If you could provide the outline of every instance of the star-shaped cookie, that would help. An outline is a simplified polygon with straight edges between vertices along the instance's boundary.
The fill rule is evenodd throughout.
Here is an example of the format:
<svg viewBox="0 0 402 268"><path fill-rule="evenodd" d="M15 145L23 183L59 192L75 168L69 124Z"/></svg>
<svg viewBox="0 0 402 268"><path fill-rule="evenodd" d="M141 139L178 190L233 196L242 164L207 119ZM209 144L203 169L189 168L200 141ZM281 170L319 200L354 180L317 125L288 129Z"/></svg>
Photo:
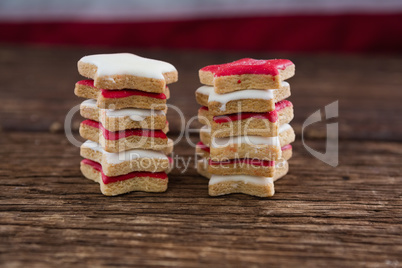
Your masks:
<svg viewBox="0 0 402 268"><path fill-rule="evenodd" d="M159 93L163 93L166 85L178 81L178 73L174 66L166 62L145 58L129 53L117 53L115 54L102 54L86 56L82 58L78 61L78 71L83 76L93 79L95 87L106 89L112 89L116 90L123 89L135 89L148 92Z"/></svg>
<svg viewBox="0 0 402 268"><path fill-rule="evenodd" d="M258 60L249 58L245 58L234 62L225 64L207 66L199 70L199 75L201 83L213 86L216 93L221 94L246 89L280 89L282 81L283 81L293 76L295 72L295 65L289 60L284 59L262 60Z"/></svg>

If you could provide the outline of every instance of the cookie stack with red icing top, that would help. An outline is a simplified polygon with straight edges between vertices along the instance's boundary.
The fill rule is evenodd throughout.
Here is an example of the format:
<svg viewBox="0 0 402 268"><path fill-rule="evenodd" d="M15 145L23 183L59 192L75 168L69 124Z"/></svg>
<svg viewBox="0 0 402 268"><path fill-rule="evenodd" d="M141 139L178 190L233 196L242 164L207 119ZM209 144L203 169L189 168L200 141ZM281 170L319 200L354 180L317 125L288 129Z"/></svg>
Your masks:
<svg viewBox="0 0 402 268"><path fill-rule="evenodd" d="M200 141L197 145L196 151L202 158L198 162L197 170L202 175L209 178L209 195L214 196L236 193L242 193L262 197L272 196L274 192L274 181L288 173L288 161L292 154L292 148L290 144L295 138L295 134L292 128L288 123L293 119L293 106L291 102L285 99L290 96L290 85L285 80L293 76L295 71L295 66L291 61L279 59L271 60L258 60L246 58L231 63L207 66L199 71L200 81L205 85L197 89L196 94L197 102L202 106L199 110L198 119L204 125L200 130Z"/></svg>
<svg viewBox="0 0 402 268"><path fill-rule="evenodd" d="M81 75L90 79L77 82L75 86L75 94L80 97L87 98L80 106L81 115L86 119L80 124L80 135L88 140L81 145L81 156L85 158L81 162L81 171L85 177L99 183L101 191L104 195L118 195L133 191L158 192L166 192L168 181L167 173L172 165L171 160L167 155L173 151L173 143L166 135L168 128L166 117L167 106L166 101L169 97L169 88L165 85L178 81L178 74L174 66L165 62L144 58L130 53L119 53L117 54L103 54L87 56L80 59L78 63L78 70Z"/></svg>

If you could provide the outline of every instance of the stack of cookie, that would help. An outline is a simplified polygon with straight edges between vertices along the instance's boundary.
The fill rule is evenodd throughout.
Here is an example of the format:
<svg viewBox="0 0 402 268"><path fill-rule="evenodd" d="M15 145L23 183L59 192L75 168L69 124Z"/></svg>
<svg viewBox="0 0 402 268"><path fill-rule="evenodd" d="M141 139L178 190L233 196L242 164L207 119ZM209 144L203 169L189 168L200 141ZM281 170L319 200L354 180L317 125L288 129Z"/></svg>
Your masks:
<svg viewBox="0 0 402 268"><path fill-rule="evenodd" d="M133 191L160 192L166 191L168 182L167 173L171 166L171 159L166 155L171 153L173 149L173 141L167 138L168 124L166 117L167 106L166 101L169 97L169 90L166 84L178 81L178 74L174 66L165 62L149 59L126 53L118 54L105 54L86 56L80 59L78 63L78 70L81 75L90 79L77 82L75 86L75 94L80 97L87 98L80 106L81 115L86 119L80 124L80 135L88 140L81 145L81 156L85 158L81 163L81 171L85 177L99 183L101 191L104 195L118 195Z"/></svg>
<svg viewBox="0 0 402 268"><path fill-rule="evenodd" d="M274 181L285 175L288 171L288 160L292 154L292 148L290 144L295 138L295 134L292 128L288 123L293 119L293 106L291 102L285 99L290 96L290 85L283 80L293 77L295 70L294 64L288 60L258 60L247 58L226 64L206 66L199 71L200 81L206 85L197 89L196 94L197 102L203 106L199 109L198 118L204 126L200 130L200 141L196 147L197 154L202 157L197 164L197 169L200 174L209 178L209 195L215 196L233 193L241 193L263 197L273 196L274 192Z"/></svg>

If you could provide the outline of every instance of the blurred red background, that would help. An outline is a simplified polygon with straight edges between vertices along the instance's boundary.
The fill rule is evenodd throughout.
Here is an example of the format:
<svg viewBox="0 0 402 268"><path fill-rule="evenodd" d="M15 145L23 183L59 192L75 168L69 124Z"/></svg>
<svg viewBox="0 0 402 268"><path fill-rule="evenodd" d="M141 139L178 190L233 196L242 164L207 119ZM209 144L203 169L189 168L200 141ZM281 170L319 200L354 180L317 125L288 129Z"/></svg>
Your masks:
<svg viewBox="0 0 402 268"><path fill-rule="evenodd" d="M112 1L100 0L67 1L59 0L38 0L34 1L6 0L0 2L0 43L22 43L101 46L125 46L135 47L236 50L288 51L299 52L374 52L385 53L402 51L402 1L388 0L381 1L369 0L323 0L319 1L309 0L300 1L296 0L281 1L261 0L238 1L216 0L205 1L191 0L186 1L178 0L165 1L159 0L141 0L137 1L119 0Z"/></svg>

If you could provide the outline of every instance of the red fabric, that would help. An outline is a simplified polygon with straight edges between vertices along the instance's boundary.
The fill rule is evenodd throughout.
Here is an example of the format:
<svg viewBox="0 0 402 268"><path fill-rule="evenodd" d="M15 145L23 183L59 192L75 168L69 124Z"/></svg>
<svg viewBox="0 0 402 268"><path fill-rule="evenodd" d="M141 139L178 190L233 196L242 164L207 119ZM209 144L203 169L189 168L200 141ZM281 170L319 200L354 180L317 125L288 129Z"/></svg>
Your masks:
<svg viewBox="0 0 402 268"><path fill-rule="evenodd" d="M329 16L315 15L282 16L262 17L236 18L205 19L157 22L99 23L73 22L66 22L14 23L0 22L0 42L24 43L62 44L109 46L151 47L201 49L248 50L283 51L304 51L363 52L402 52L402 14L384 15L333 15Z"/></svg>

